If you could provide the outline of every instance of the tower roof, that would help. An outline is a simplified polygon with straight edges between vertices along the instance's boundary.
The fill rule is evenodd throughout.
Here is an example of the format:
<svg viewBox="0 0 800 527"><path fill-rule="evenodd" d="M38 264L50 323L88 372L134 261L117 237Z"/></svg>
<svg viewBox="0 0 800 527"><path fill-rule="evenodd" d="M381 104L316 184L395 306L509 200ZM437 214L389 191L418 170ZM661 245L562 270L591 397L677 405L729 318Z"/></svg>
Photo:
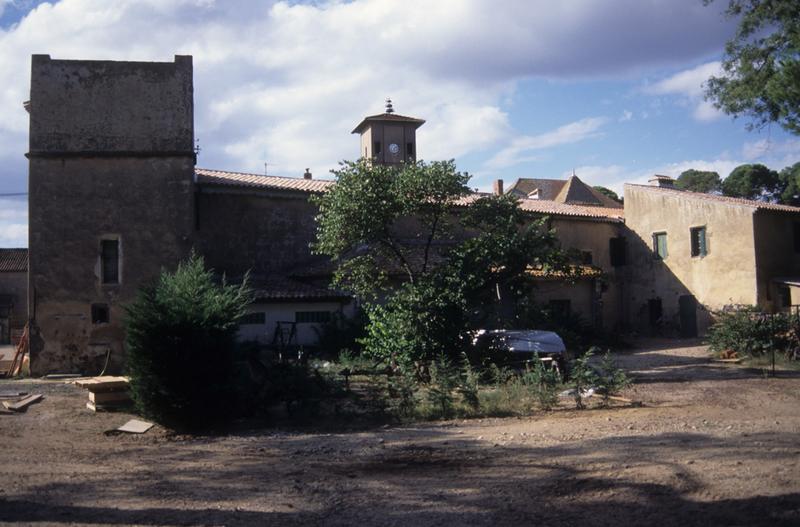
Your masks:
<svg viewBox="0 0 800 527"><path fill-rule="evenodd" d="M371 123L376 122L400 122L413 124L415 128L417 128L426 122L425 120L393 113L384 113L365 117L352 131L353 134L360 133Z"/></svg>

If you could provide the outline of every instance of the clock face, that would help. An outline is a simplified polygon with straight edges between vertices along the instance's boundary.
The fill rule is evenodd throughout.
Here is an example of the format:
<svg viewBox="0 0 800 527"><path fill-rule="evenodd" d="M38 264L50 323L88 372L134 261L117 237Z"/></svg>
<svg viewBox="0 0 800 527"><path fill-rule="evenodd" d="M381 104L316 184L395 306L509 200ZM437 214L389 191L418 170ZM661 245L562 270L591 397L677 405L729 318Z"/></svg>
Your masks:
<svg viewBox="0 0 800 527"><path fill-rule="evenodd" d="M400 149L398 145L394 143L393 143L389 145L389 151L392 155L396 155L399 153Z"/></svg>

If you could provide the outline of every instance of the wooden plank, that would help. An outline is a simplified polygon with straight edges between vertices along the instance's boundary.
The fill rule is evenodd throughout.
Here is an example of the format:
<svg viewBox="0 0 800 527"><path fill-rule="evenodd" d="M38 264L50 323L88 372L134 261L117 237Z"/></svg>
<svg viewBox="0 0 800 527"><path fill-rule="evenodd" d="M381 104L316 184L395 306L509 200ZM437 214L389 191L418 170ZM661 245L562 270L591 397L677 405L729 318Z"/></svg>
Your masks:
<svg viewBox="0 0 800 527"><path fill-rule="evenodd" d="M75 382L77 386L81 387L93 392L108 391L129 387L129 382L127 377L102 376L104 377L96 377L84 380L82 379Z"/></svg>
<svg viewBox="0 0 800 527"><path fill-rule="evenodd" d="M126 390L119 391L101 392L89 392L89 400L96 404L105 404L119 402L127 402L131 400L129 392Z"/></svg>
<svg viewBox="0 0 800 527"><path fill-rule="evenodd" d="M83 375L79 374L74 374L65 373L61 374L49 374L42 377L45 379L51 380L68 379L79 378Z"/></svg>
<svg viewBox="0 0 800 527"><path fill-rule="evenodd" d="M741 363L742 359L740 358L732 358L730 359L712 359L712 362L719 363Z"/></svg>
<svg viewBox="0 0 800 527"><path fill-rule="evenodd" d="M44 395L40 394L33 394L15 402L7 401L3 401L3 406L8 409L14 411L19 411L24 410L28 406L42 399Z"/></svg>
<svg viewBox="0 0 800 527"><path fill-rule="evenodd" d="M151 423L135 419L133 419L116 429L118 431L131 433L140 434L144 433L154 426L153 423Z"/></svg>
<svg viewBox="0 0 800 527"><path fill-rule="evenodd" d="M107 411L116 411L128 407L133 402L129 400L127 401L120 401L111 403L99 404L89 401L86 403L86 407L90 410L94 412Z"/></svg>
<svg viewBox="0 0 800 527"><path fill-rule="evenodd" d="M0 398L13 398L15 399L28 395L28 392L22 391L2 391L4 392L0 392Z"/></svg>

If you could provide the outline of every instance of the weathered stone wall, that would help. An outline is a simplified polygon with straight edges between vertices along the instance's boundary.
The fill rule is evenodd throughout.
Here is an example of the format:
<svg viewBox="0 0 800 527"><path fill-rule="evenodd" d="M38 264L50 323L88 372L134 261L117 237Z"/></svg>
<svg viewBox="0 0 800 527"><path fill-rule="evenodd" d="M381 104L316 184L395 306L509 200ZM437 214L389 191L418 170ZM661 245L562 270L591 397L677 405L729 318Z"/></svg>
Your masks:
<svg viewBox="0 0 800 527"><path fill-rule="evenodd" d="M35 55L32 68L29 198L29 226L30 290L34 322L31 338L31 368L34 375L56 371L98 374L109 349L112 371L124 365L124 306L134 298L140 286L156 277L162 267L171 268L188 255L193 243L194 215L192 92L191 57L177 57L175 63L60 61ZM100 240L109 237L120 240L120 283L103 285L100 275ZM91 304L108 305L109 323L92 323Z"/></svg>
<svg viewBox="0 0 800 527"><path fill-rule="evenodd" d="M280 193L261 192L247 189L238 192L234 190L214 190L204 186L197 195L197 246L211 268L235 277L250 271L255 275L268 276L276 273L285 275L289 271L297 270L297 265L307 263L312 257L310 245L315 240L317 207L309 202L307 193L284 192Z"/></svg>
<svg viewBox="0 0 800 527"><path fill-rule="evenodd" d="M756 267L753 222L753 209L739 205L687 197L675 192L665 192L633 185L625 185L625 219L628 230L628 265L625 279L627 288L623 302L627 303L628 317L634 328L645 331L649 325L647 299L660 298L663 306L664 322L668 327L677 328L679 317L679 296L692 295L698 300L697 320L700 333L704 332L710 321L709 310L717 310L728 304L753 304L757 303L756 288ZM707 255L691 257L690 227L706 227ZM654 257L652 235L658 232L666 232L668 255L663 261Z"/></svg>
<svg viewBox="0 0 800 527"><path fill-rule="evenodd" d="M28 280L26 272L0 272L0 297L9 296L13 304L9 318L10 334L12 344L16 344L27 321L27 282Z"/></svg>

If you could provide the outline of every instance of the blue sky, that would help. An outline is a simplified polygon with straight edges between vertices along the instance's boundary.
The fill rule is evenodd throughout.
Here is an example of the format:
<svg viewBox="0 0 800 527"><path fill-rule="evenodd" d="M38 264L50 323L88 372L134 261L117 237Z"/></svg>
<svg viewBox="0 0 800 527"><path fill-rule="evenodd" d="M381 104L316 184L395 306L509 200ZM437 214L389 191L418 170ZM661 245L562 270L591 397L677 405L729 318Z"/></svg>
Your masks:
<svg viewBox="0 0 800 527"><path fill-rule="evenodd" d="M196 136L202 149L198 162L201 167L261 173L267 161L270 174L298 176L309 166L316 177L325 177L338 161L358 156L358 138L349 133L363 116L382 112L384 98L392 97L397 112L428 120L418 133L418 156L429 160L455 158L459 168L473 174L472 186L486 190L497 177L509 183L519 177L560 178L575 171L584 181L621 191L624 182L642 182L655 173L675 175L688 168L715 169L724 177L741 162L761 162L777 170L800 160L800 139L774 126L748 133L745 121L731 120L702 99L702 83L717 70L724 43L731 36L736 23L723 17L724 0L704 6L701 0L528 0L497 2L473 0L369 0L301 2L258 2L239 0L63 0L59 2L0 0L0 148L0 194L26 192L27 115L20 104L27 99L31 53L48 53L54 58L170 61L176 53L194 56ZM0 246L25 246L27 237L26 198L0 197Z"/></svg>

